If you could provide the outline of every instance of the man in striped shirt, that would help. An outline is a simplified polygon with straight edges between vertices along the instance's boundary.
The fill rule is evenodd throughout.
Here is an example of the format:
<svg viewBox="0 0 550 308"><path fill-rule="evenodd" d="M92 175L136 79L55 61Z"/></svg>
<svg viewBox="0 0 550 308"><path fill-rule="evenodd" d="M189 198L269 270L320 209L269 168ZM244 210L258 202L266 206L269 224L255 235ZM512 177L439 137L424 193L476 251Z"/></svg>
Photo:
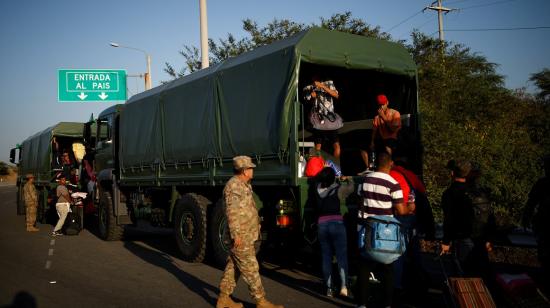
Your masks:
<svg viewBox="0 0 550 308"><path fill-rule="evenodd" d="M403 193L399 184L394 178L389 175L391 169L393 164L390 153L382 152L377 154L377 168L376 172L369 173L365 178L364 182L359 186L358 193L363 199L363 203L360 207L358 213L360 225L368 216L386 215L393 216L394 214L401 215L408 215L414 213L414 202L411 206L407 206L403 199ZM370 272L378 268L381 274L380 278L384 291L384 306L392 306L394 280L392 263L388 264L379 263L362 257L359 261L358 275L357 300L359 307L365 306L369 295L368 292Z"/></svg>

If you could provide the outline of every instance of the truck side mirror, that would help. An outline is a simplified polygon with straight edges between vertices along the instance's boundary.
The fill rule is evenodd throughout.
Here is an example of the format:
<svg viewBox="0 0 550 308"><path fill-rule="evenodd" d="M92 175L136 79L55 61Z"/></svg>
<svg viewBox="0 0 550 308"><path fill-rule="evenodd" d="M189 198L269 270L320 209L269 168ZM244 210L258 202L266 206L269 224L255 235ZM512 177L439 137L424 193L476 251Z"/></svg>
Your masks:
<svg viewBox="0 0 550 308"><path fill-rule="evenodd" d="M88 122L84 124L83 138L85 143L90 146L92 145L90 144L92 137L91 139L92 134L91 130L91 126L93 122Z"/></svg>
<svg viewBox="0 0 550 308"><path fill-rule="evenodd" d="M14 164L15 164L15 159L16 149L14 148L10 150L10 162Z"/></svg>

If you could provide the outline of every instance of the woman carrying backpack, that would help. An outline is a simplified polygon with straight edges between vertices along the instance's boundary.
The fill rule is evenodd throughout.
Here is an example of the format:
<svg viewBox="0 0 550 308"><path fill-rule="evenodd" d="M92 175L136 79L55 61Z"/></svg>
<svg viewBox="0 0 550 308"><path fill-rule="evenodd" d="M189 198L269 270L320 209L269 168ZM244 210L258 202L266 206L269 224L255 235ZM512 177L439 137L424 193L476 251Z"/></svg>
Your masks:
<svg viewBox="0 0 550 308"><path fill-rule="evenodd" d="M318 174L315 194L317 209L319 215L318 222L318 236L321 248L322 256L322 263L323 281L327 289L326 296L333 297L332 272L332 258L335 253L336 256L341 283L340 296L348 296L348 290L347 286L348 280L347 241L346 231L343 219L340 210L340 204L354 189L353 179L349 178L341 177L339 182L336 182L336 178L335 171L330 167L325 167Z"/></svg>

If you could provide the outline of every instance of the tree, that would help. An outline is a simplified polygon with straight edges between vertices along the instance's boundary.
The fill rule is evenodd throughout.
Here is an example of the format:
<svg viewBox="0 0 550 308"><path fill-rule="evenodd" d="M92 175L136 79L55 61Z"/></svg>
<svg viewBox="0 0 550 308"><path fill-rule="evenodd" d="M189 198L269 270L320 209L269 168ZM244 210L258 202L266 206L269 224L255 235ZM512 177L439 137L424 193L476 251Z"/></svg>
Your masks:
<svg viewBox="0 0 550 308"><path fill-rule="evenodd" d="M535 84L539 89L540 90L538 94L537 93L537 98L546 103L550 102L550 69L546 68L541 71L537 73L532 74L530 80L531 81L535 83Z"/></svg>
<svg viewBox="0 0 550 308"><path fill-rule="evenodd" d="M455 158L469 159L479 165L483 173L482 184L489 188L498 211L505 216L513 217L517 221L533 180L540 172L536 162L543 151L540 143L536 141L532 129L533 124L545 118L533 112L533 100L528 96L506 89L503 83L503 77L496 73L496 64L490 62L484 57L471 51L465 46L440 41L416 32L412 34L412 44L408 47L418 66L420 101L425 152L424 160L425 176L432 203L437 207L442 192L449 184L449 172L445 167L447 160Z"/></svg>
<svg viewBox="0 0 550 308"><path fill-rule="evenodd" d="M389 40L391 36L385 32L381 32L379 27L373 27L369 25L364 21L353 17L351 12L346 12L333 15L327 19L320 17L320 24L314 24L308 25L301 23L297 23L287 19L275 19L262 28L258 24L250 19L243 20L243 28L248 36L240 39L235 38L233 34L228 34L225 39L219 39L217 42L212 39L208 40L209 49L210 53L209 58L210 64L214 65L228 58L233 57L261 46L266 45L293 35L314 26L355 34ZM202 67L198 48L191 46L185 45L183 50L178 52L185 58L186 66L177 72L172 65L166 62L164 70L167 73L173 78L178 78L198 70Z"/></svg>

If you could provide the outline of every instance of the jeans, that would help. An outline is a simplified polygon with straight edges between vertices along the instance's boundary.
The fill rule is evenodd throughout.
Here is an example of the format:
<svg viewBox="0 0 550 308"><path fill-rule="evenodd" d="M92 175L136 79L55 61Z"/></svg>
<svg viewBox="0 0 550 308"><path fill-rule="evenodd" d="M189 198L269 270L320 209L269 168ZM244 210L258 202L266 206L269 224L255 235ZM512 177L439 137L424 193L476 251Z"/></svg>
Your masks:
<svg viewBox="0 0 550 308"><path fill-rule="evenodd" d="M346 230L343 221L328 221L330 222L325 222L318 225L318 236L321 248L322 256L322 269L324 281L327 288L331 288L332 286L331 276L332 272L332 258L335 253L336 256L341 283L341 287L346 287L347 285L348 268L347 253L347 247Z"/></svg>

